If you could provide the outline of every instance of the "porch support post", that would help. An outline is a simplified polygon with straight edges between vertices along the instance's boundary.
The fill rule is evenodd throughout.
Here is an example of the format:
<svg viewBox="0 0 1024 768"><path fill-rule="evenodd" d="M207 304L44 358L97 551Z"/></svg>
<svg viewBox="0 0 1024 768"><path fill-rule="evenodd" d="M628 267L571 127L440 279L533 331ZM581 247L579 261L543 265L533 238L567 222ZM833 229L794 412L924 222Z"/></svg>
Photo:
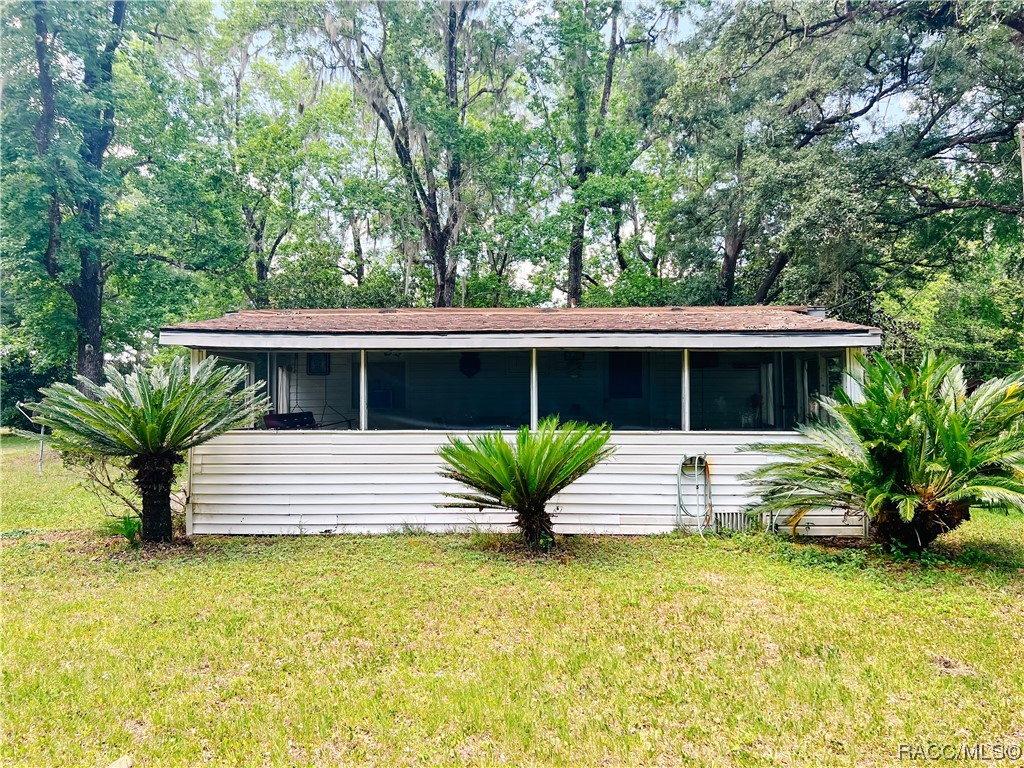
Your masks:
<svg viewBox="0 0 1024 768"><path fill-rule="evenodd" d="M368 388L366 353L366 349L360 349L360 356L359 395L359 430L366 431L368 427L368 404L367 400Z"/></svg>
<svg viewBox="0 0 1024 768"><path fill-rule="evenodd" d="M194 375L201 362L206 359L207 355L206 350L200 349L190 349L190 373Z"/></svg>
<svg viewBox="0 0 1024 768"><path fill-rule="evenodd" d="M690 404L690 349L683 349L682 370L682 431L691 431Z"/></svg>
<svg viewBox="0 0 1024 768"><path fill-rule="evenodd" d="M537 351L534 347L531 352L530 387L530 426L531 430L536 430L539 422L539 394L538 379L537 356Z"/></svg>
<svg viewBox="0 0 1024 768"><path fill-rule="evenodd" d="M193 449L189 449L186 458L187 471L185 479L185 516L186 536L191 536L193 533L193 512L191 500L191 480L194 475L193 462L194 462ZM190 375L194 376L197 369L201 362L206 359L207 354L206 350L198 349L190 349Z"/></svg>
<svg viewBox="0 0 1024 768"><path fill-rule="evenodd" d="M266 355L266 376L265 380L266 388L266 392L270 399L271 403L271 412L277 413L277 397L276 386L277 382L275 360L277 354L267 350Z"/></svg>
<svg viewBox="0 0 1024 768"><path fill-rule="evenodd" d="M861 359L865 352L864 348L845 348L844 358L843 388L853 401L858 402L863 401L863 392L860 381L863 371Z"/></svg>

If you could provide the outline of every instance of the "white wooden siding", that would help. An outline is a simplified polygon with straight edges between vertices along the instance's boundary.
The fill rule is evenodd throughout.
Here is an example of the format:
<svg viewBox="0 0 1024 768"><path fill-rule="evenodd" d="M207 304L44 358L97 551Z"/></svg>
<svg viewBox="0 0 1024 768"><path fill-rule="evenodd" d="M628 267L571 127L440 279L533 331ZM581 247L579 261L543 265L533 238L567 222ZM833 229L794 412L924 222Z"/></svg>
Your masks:
<svg viewBox="0 0 1024 768"><path fill-rule="evenodd" d="M437 476L440 463L434 451L447 438L440 432L236 431L192 450L188 526L190 534L380 533L412 527L433 532L481 527L507 529L513 520L507 512L437 507L442 491L460 489L456 483ZM711 469L713 505L718 512L739 512L751 502L749 487L737 477L764 460L759 454L737 452L738 448L753 441L793 440L792 433L618 432L612 439L619 449L614 457L557 496L550 506L558 532L633 534L671 532L676 526L676 471L681 456L706 453ZM808 514L797 529L803 535L861 535L861 520L844 521L842 515L823 511ZM690 482L685 489L687 507L697 511L696 491Z"/></svg>

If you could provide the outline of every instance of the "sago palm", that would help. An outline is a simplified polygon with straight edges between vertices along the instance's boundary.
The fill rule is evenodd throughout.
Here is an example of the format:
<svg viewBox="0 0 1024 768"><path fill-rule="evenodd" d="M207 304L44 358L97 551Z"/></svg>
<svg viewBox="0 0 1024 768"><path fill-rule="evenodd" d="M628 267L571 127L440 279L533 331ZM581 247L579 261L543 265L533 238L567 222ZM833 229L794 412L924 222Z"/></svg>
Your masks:
<svg viewBox="0 0 1024 768"><path fill-rule="evenodd" d="M439 473L471 488L475 492L461 493L445 492L444 495L462 501L443 503L439 506L508 509L516 513L515 522L528 546L535 549L547 548L553 541L553 524L545 505L553 496L584 475L599 463L612 455L614 448L608 445L611 429L606 425L592 425L570 422L559 425L558 417L549 417L540 421L535 432L525 425L517 431L513 444L500 432L471 436L467 439L453 437L437 451L447 466Z"/></svg>
<svg viewBox="0 0 1024 768"><path fill-rule="evenodd" d="M873 536L883 542L918 551L929 545L936 537L970 519L970 505L989 502L1024 510L1024 371L988 381L969 393L962 366L929 353L918 366L895 365L876 353L862 375L863 401L857 402L841 391L821 402L827 417L821 422L798 428L806 442L749 446L781 458L748 474L763 496L754 512L792 512L794 521L813 508L830 508L867 516Z"/></svg>
<svg viewBox="0 0 1024 768"><path fill-rule="evenodd" d="M187 450L232 429L247 425L267 410L267 398L259 393L260 383L243 389L246 368L218 365L215 356L202 362L191 377L183 359L177 358L168 366L161 365L123 375L109 365L105 370L106 384L99 386L79 376L84 392L62 382L42 390L43 400L33 406L36 422L51 427L54 446L60 451L96 456L125 458L142 501L142 539L148 541L170 541L172 534L170 498L176 465L181 463Z"/></svg>

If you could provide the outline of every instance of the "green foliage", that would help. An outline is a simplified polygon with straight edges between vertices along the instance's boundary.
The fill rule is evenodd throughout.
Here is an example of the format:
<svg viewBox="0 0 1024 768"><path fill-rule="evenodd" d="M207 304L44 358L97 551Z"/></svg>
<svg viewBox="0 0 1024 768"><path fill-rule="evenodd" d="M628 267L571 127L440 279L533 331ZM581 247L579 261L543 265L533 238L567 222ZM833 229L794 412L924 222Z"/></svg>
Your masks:
<svg viewBox="0 0 1024 768"><path fill-rule="evenodd" d="M917 365L893 364L877 353L863 371L863 402L856 401L843 391L821 401L828 418L824 422L798 427L805 441L779 444L756 444L748 447L780 458L747 474L763 495L755 513L792 513L794 523L811 508L835 508L853 515L867 515L874 537L891 547L921 551L938 536L970 519L970 506L987 502L1024 510L1024 371L985 382L969 393L961 364L928 352Z"/></svg>
<svg viewBox="0 0 1024 768"><path fill-rule="evenodd" d="M672 127L676 161L675 193L661 224L660 241L681 274L695 275L684 257L717 239L718 257L695 274L719 278L717 302L742 303L773 301L841 305L852 319L858 296L873 300L886 289L920 288L937 270L958 262L973 247L991 240L1020 247L1021 190L1014 121L1000 106L1013 102L1018 116L1024 65L1014 51L1013 8L967 2L945 4L941 13L921 13L916 5L878 4L849 15L826 3L810 4L794 17L792 5L769 0L742 3L712 3L697 33L682 45L677 79L664 110ZM858 317L869 320L871 306Z"/></svg>
<svg viewBox="0 0 1024 768"><path fill-rule="evenodd" d="M35 421L51 428L53 444L60 450L108 456L134 456L170 453L180 454L229 430L249 425L258 416L266 412L268 400L261 392L262 382L240 389L247 374L244 366L220 366L216 357L208 357L190 377L185 360L176 357L168 366L158 365L148 370L139 369L124 375L110 365L106 370L107 383L100 386L84 381L85 394L71 385L60 383L43 390L44 399L30 407L38 414Z"/></svg>
<svg viewBox="0 0 1024 768"><path fill-rule="evenodd" d="M33 426L16 407L17 402L30 402L40 397L40 389L49 385L58 380L70 378L71 374L69 365L35 367L33 357L25 347L17 343L9 343L0 348L0 426L29 429Z"/></svg>
<svg viewBox="0 0 1024 768"><path fill-rule="evenodd" d="M118 29L112 2L35 4L20 0L2 6L4 182L0 252L5 278L3 346L45 378L95 348L120 365L151 360L159 326L245 307L421 306L440 302L480 307L564 303L570 259L580 267L580 301L590 305L810 303L832 306L843 319L882 324L891 356L912 361L926 348L957 355L972 376L996 376L1024 362L1020 161L1016 130L1024 105L1024 59L1017 54L1017 6L967 1L924 10L912 3L874 3L847 14L824 2L793 10L778 0L714 1L690 7L668 0L543 3L527 15L511 0L457 7L417 2L367 4L244 0L228 3L130 3ZM45 123L36 48L36 12L44 16L56 114L45 152L36 141Z"/></svg>
<svg viewBox="0 0 1024 768"><path fill-rule="evenodd" d="M139 536L142 529L142 522L140 518L133 514L127 514L122 516L112 516L105 526L106 531L112 535L117 535L122 536L128 541L130 545L137 545Z"/></svg>
<svg viewBox="0 0 1024 768"><path fill-rule="evenodd" d="M936 350L963 360L967 375L972 378L990 378L1024 366L1024 263L1020 254L1009 248L981 247L970 249L962 264L936 275L930 283L919 289L906 289L882 304L883 308L909 326L915 346Z"/></svg>
<svg viewBox="0 0 1024 768"><path fill-rule="evenodd" d="M299 254L283 263L279 271L270 278L268 289L269 303L275 308L382 308L412 306L416 296L405 293L400 269L389 269L382 263L365 277L360 284L356 284L352 275L339 266L337 259L325 253Z"/></svg>
<svg viewBox="0 0 1024 768"><path fill-rule="evenodd" d="M247 426L267 410L268 398L261 392L262 382L244 388L245 366L220 366L215 356L204 360L190 377L186 362L178 356L167 365L157 365L148 370L138 369L125 376L111 365L104 370L108 382L101 386L79 377L83 391L62 382L42 390L43 399L30 407L36 412L35 422L52 428L51 442L66 456L125 457L142 500L141 514L144 540L171 540L170 494L176 465L182 463L184 452L231 429Z"/></svg>
<svg viewBox="0 0 1024 768"><path fill-rule="evenodd" d="M709 285L699 279L690 280L682 282L650 274L638 267L626 270L610 285L591 286L585 292L585 303L589 306L603 306L607 307L697 305L712 303L714 286L713 280Z"/></svg>
<svg viewBox="0 0 1024 768"><path fill-rule="evenodd" d="M470 487L474 491L467 493L445 492L445 496L461 500L440 505L484 509L508 509L516 512L516 523L530 548L547 549L555 542L552 522L545 505L552 497L614 453L614 448L608 445L611 429L606 425L590 425L574 422L560 424L557 415L541 420L535 432L525 425L516 432L514 444L509 443L501 432L470 436L465 439L453 436L437 451L447 467L439 473Z"/></svg>
<svg viewBox="0 0 1024 768"><path fill-rule="evenodd" d="M14 313L5 313L5 325L18 344L32 353L35 370L75 365L83 341L95 348L91 373L98 378L104 351L120 358L126 346L144 358L154 346L154 331L161 325L190 314L196 295L218 293L219 285L206 284L172 265L201 261L205 250L225 250L230 231L215 217L217 195L204 200L192 180L199 171L183 161L185 144L198 141L180 107L182 83L167 67L166 51L150 33L155 29L175 40L199 8L187 4L127 3L120 18L117 3L9 3L2 5L3 42L0 49L6 74L2 109L4 181L0 257L5 274L5 293ZM39 71L36 44L41 44L54 94L52 117L43 109L46 78ZM47 26L45 40L37 37L37 22Z"/></svg>

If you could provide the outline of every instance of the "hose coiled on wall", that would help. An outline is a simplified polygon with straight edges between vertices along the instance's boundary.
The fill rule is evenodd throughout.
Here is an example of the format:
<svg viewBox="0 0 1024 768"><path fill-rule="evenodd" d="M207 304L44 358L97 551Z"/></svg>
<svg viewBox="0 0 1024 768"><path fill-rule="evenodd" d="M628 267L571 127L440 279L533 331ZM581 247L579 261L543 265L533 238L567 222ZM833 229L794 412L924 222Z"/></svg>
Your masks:
<svg viewBox="0 0 1024 768"><path fill-rule="evenodd" d="M711 491L710 470L706 453L697 455L682 457L677 468L677 490L676 525L678 530L683 530L687 527L684 522L684 517L695 521L696 530L702 536L713 524L713 508ZM703 509L695 514L688 509L685 503L683 490L684 480L693 479L696 498L701 502Z"/></svg>

